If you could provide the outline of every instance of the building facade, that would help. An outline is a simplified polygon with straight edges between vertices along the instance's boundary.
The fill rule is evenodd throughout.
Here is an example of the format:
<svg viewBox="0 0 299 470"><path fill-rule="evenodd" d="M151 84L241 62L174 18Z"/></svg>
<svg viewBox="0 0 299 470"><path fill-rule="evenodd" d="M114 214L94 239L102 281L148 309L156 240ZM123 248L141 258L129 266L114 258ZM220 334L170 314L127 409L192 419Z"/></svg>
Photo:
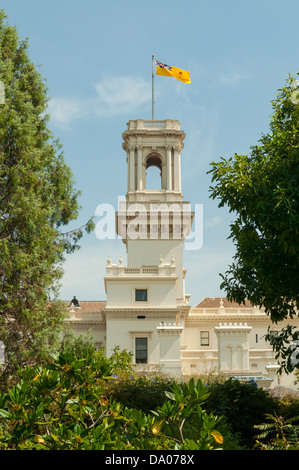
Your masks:
<svg viewBox="0 0 299 470"><path fill-rule="evenodd" d="M117 262L108 257L105 280L106 301L100 302L72 302L69 306L69 325L78 334L91 333L97 347L104 347L109 357L115 346L132 351L134 362L148 369L158 368L173 376L196 375L217 371L230 375L245 377L252 376L264 386L280 384L292 387L294 377L277 375L278 365L275 360L270 345L265 342L264 336L270 323L266 314L248 303L242 306L229 302L224 298L205 298L193 308L189 305L189 295L185 293L185 281L186 271L183 265L183 244L192 227L193 215L188 201L184 201L181 189L181 157L184 144L185 134L176 120L155 121L134 120L129 122L123 136L123 148L127 157L127 192L125 201L121 203L116 217L117 233L125 244L127 256L126 265L121 257ZM151 189L147 188L147 172L152 167L156 167L160 174L159 188Z"/></svg>

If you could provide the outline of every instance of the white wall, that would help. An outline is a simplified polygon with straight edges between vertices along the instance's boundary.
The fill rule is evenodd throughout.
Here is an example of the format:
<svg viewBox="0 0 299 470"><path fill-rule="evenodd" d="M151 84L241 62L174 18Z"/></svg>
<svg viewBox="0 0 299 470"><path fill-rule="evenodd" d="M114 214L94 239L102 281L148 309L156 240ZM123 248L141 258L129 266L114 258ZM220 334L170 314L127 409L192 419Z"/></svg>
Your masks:
<svg viewBox="0 0 299 470"><path fill-rule="evenodd" d="M125 349L135 354L135 337L148 337L148 363L159 363L159 338L156 330L157 324L157 319L153 320L137 320L137 318L123 319L116 318L107 320L107 355L109 356L115 346L120 346L120 350Z"/></svg>
<svg viewBox="0 0 299 470"><path fill-rule="evenodd" d="M140 278L135 280L111 280L107 279L106 283L107 287L107 307L137 307L141 309L144 307L157 307L176 306L176 281L175 279L168 281L161 279L154 281L149 278L143 281ZM135 289L148 289L148 302L140 301L135 301Z"/></svg>
<svg viewBox="0 0 299 470"><path fill-rule="evenodd" d="M181 240L128 240L127 245L128 250L127 261L127 266L133 268L135 267L159 265L161 254L165 263L170 263L173 256L174 257L176 268L176 275L179 277L177 289L177 297L184 298L183 265L183 245Z"/></svg>

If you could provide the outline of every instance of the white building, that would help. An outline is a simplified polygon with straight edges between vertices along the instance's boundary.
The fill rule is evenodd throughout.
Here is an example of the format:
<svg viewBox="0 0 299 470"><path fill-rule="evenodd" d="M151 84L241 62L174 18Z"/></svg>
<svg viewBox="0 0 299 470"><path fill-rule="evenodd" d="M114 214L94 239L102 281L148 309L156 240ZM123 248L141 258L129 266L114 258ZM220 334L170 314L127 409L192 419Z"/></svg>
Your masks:
<svg viewBox="0 0 299 470"><path fill-rule="evenodd" d="M263 311L249 304L238 305L221 298L205 299L193 308L189 305L189 296L185 292L185 279L186 271L183 266L183 246L185 238L191 228L193 216L188 202L184 201L181 189L181 167L180 162L185 134L180 128L180 123L174 120L157 121L131 120L123 136L123 148L127 155L127 182L128 188L125 202L121 205L117 214L117 231L126 245L127 265L120 259L116 264L108 256L105 280L106 302L80 302L80 306L70 305L69 310L69 324L78 335L91 331L96 345L105 347L108 357L115 346L132 351L135 362L143 364L149 369L159 367L165 372L175 376L196 375L213 371L219 371L228 375L257 377L261 385L293 385L293 376L277 376L278 365L274 359L273 351L264 338L269 324L269 319ZM146 173L151 165L160 169L161 183L158 189L147 189ZM284 325L280 324L272 329L279 329Z"/></svg>

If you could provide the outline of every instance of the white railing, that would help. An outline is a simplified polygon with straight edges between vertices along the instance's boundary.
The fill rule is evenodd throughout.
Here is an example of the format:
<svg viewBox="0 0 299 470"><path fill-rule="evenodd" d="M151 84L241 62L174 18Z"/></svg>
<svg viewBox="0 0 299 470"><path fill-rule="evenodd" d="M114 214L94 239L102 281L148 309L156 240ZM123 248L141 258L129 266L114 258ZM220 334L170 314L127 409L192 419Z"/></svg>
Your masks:
<svg viewBox="0 0 299 470"><path fill-rule="evenodd" d="M144 121L143 123L145 128L146 127L165 128L165 121Z"/></svg>
<svg viewBox="0 0 299 470"><path fill-rule="evenodd" d="M159 271L158 268L159 267L144 267L140 268L124 268L124 274L152 274L157 275Z"/></svg>
<svg viewBox="0 0 299 470"><path fill-rule="evenodd" d="M144 266L139 268L135 268L125 267L121 265L111 264L106 266L106 272L107 276L112 277L117 276L130 276L135 275L142 276L176 276L176 266L169 264L164 264L160 266Z"/></svg>
<svg viewBox="0 0 299 470"><path fill-rule="evenodd" d="M140 274L140 269L138 268L124 268L124 274Z"/></svg>
<svg viewBox="0 0 299 470"><path fill-rule="evenodd" d="M144 267L142 268L141 269L141 273L144 274L152 274L156 275L160 272L159 271L158 267Z"/></svg>
<svg viewBox="0 0 299 470"><path fill-rule="evenodd" d="M180 122L176 120L167 119L163 121L161 120L146 120L139 119L135 120L130 120L128 123L128 130L145 129L151 129L149 128L158 129L167 129L180 130Z"/></svg>
<svg viewBox="0 0 299 470"><path fill-rule="evenodd" d="M181 356L182 360L191 360L189 359L196 360L211 360L216 361L218 358L218 351L216 350L181 350Z"/></svg>
<svg viewBox="0 0 299 470"><path fill-rule="evenodd" d="M218 357L218 351L213 349L208 350L181 350L181 358L186 361L191 360L196 361L196 360L200 361L207 360L216 360ZM253 360L262 362L272 360L274 359L273 351L270 349L249 349L249 357L251 361Z"/></svg>
<svg viewBox="0 0 299 470"><path fill-rule="evenodd" d="M129 276L135 275L140 276L176 276L176 264L173 256L169 264L165 262L161 256L159 265L144 265L140 267L127 267L123 265L123 260L121 256L118 264L113 264L110 257L108 257L106 268L106 275L110 277Z"/></svg>
<svg viewBox="0 0 299 470"><path fill-rule="evenodd" d="M272 349L250 349L249 351L249 355L251 359L273 359L274 355L274 354Z"/></svg>

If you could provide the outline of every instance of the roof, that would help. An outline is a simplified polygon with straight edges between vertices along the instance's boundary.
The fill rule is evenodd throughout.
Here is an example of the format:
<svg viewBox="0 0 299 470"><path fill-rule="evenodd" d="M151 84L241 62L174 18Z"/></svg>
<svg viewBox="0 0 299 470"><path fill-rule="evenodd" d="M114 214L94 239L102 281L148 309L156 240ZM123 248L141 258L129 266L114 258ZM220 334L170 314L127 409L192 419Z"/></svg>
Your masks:
<svg viewBox="0 0 299 470"><path fill-rule="evenodd" d="M79 301L80 307L80 312L83 313L100 313L102 309L106 307L106 301ZM70 308L78 308L74 306L70 306L70 302L66 302L66 306Z"/></svg>
<svg viewBox="0 0 299 470"><path fill-rule="evenodd" d="M193 308L220 308L218 307L222 306L225 308L244 308L249 307L247 308L252 308L253 306L250 301L246 300L244 306L244 304L240 304L236 302L230 301L227 298L223 297L206 297Z"/></svg>
<svg viewBox="0 0 299 470"><path fill-rule="evenodd" d="M197 304L194 308L218 308L222 306L225 308L251 308L254 306L247 299L244 304L240 304L236 302L230 301L224 297L206 297ZM80 305L80 309L81 313L100 313L102 309L106 308L107 301L79 301ZM76 308L73 305L70 307L70 301L67 302L65 301L66 306L70 308Z"/></svg>

